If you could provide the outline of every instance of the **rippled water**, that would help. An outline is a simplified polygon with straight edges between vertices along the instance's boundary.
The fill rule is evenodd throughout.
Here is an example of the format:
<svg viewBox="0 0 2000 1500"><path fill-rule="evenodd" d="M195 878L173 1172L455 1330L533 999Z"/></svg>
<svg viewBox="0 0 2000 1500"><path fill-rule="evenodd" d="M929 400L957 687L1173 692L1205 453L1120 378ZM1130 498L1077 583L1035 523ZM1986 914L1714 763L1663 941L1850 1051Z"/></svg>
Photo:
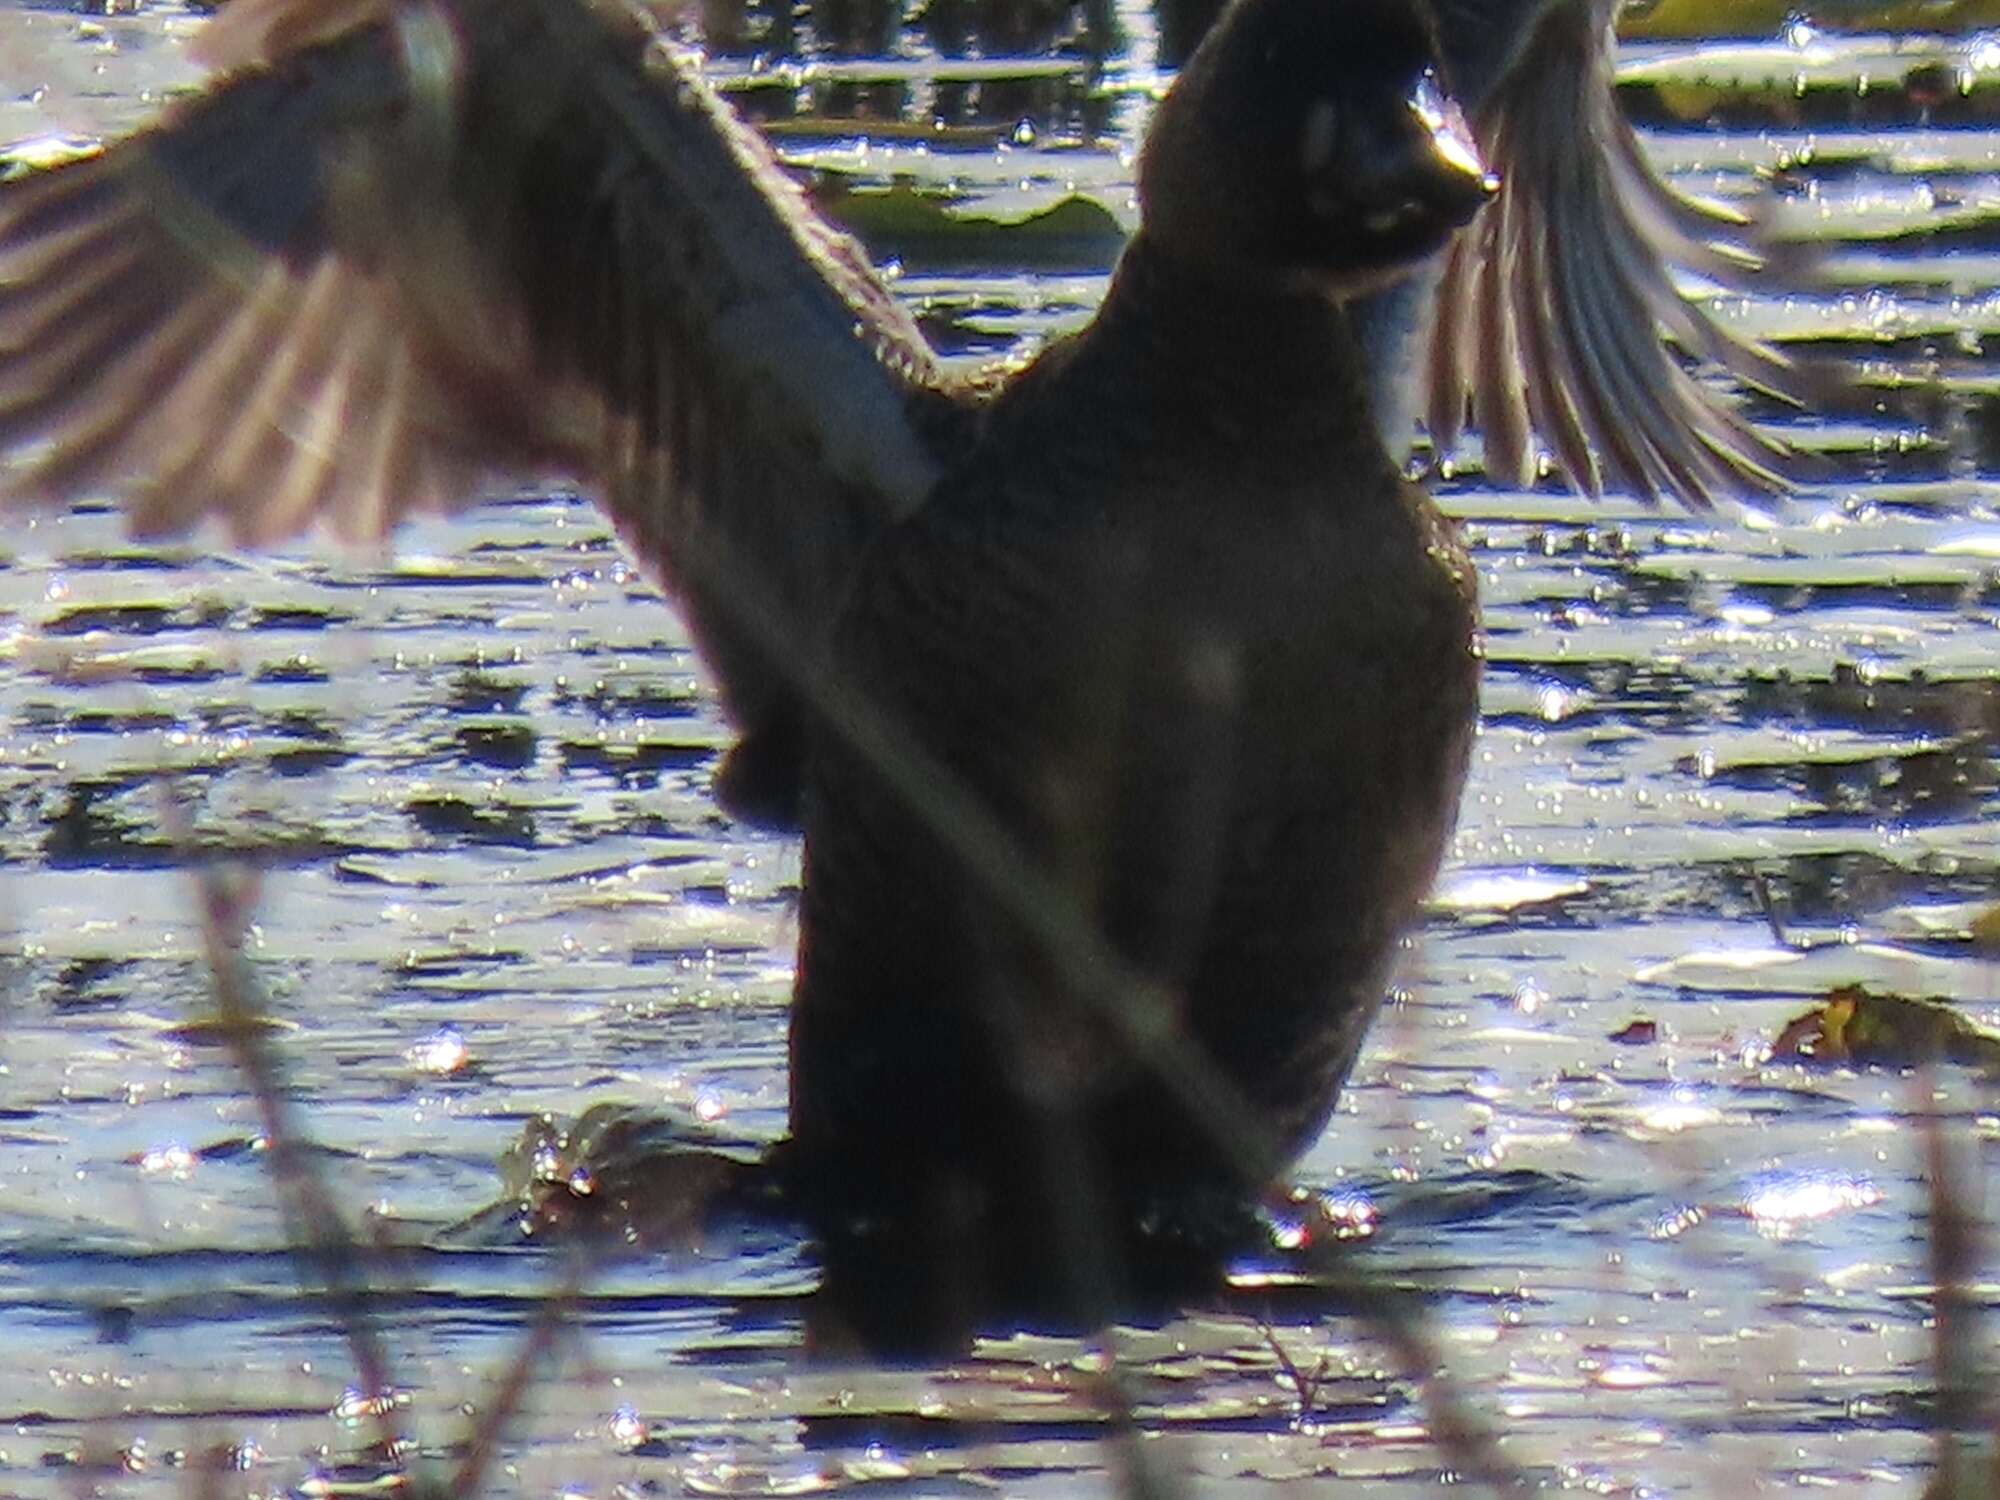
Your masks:
<svg viewBox="0 0 2000 1500"><path fill-rule="evenodd" d="M1785 232L1834 243L1820 281L1725 304L1741 328L1842 354L1885 390L1882 411L1826 421L1759 412L1829 464L1829 482L1774 516L1698 518L1482 488L1475 464L1439 486L1481 563L1491 657L1474 779L1447 880L1334 1123L1297 1175L1381 1213L1364 1267L1425 1293L1431 1336L1510 1459L1544 1485L1709 1496L1808 1483L1916 1495L1930 1458L1929 1196L1918 1120L1939 1117L1976 1185L2000 1152L1994 1090L1969 1072L1808 1071L1763 1055L1786 1021L1840 982L1949 998L2000 1021L2000 972L1970 934L1996 896L1995 738L2000 732L2000 377L1985 351L2000 322L2000 135L1989 131L2000 48L1979 38L1794 37L1792 43L1634 48L1628 92L1661 162L1690 189L1766 203ZM108 513L43 520L0 539L0 1492L179 1492L217 1454L228 1491L338 1493L368 1428L331 1307L299 1292L242 1080L199 1018L209 990L175 816L203 848L252 849L265 874L250 947L303 1114L343 1202L413 1237L474 1211L498 1189L497 1158L530 1116L612 1098L680 1107L752 1143L778 1134L798 848L722 821L706 788L725 731L678 625L580 501L532 496L406 531L393 559L309 549L252 559L125 543ZM1093 1359L1064 1341L1021 1335L915 1372L805 1359L810 1253L780 1227L590 1272L564 1317L576 1333L511 1438L503 1480L523 1492L798 1493L825 1488L1104 1493L1121 1473ZM1083 65L849 64L796 74L718 64L797 157L876 197L852 207L941 344L971 356L1062 329L1088 314L1129 213L1131 150L1156 78L1149 18L1126 13L1130 43L1092 84ZM1207 1493L1334 1473L1428 1494L1441 1467L1411 1373L1343 1308L1306 1290L1246 1282L1212 1304L1117 1340L1151 1460ZM542 1252L416 1250L387 1263L386 1342L408 1399L394 1423L447 1455L568 1267ZM182 12L104 16L0 4L0 140L123 128L184 77ZM839 113L955 122L865 140ZM2000 1297L1990 1253L1971 1267L1975 1303Z"/></svg>

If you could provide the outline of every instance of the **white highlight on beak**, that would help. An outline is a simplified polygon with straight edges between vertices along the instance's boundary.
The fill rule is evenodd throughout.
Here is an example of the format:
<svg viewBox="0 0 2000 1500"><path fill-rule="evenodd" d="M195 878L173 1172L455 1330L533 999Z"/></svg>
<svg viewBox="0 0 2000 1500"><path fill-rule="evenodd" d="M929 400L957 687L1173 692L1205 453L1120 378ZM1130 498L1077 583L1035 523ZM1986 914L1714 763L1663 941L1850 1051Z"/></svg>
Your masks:
<svg viewBox="0 0 2000 1500"><path fill-rule="evenodd" d="M1407 101L1407 106L1429 134L1440 157L1451 166L1480 181L1487 192L1496 192L1501 185L1498 176L1487 169L1458 103L1442 89L1433 69L1425 68Z"/></svg>

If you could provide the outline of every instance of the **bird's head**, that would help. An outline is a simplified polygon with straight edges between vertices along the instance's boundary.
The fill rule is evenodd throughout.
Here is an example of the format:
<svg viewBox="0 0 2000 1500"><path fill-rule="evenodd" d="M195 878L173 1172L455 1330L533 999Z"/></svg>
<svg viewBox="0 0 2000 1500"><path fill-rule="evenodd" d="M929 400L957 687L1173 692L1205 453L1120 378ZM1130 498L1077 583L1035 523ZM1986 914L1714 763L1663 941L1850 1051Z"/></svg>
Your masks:
<svg viewBox="0 0 2000 1500"><path fill-rule="evenodd" d="M1498 190L1443 76L1428 7L1412 0L1235 0L1189 62L1156 114L1142 156L1139 185L1144 226L1155 247L1226 274L1266 275L1351 296L1392 281L1440 248Z"/></svg>

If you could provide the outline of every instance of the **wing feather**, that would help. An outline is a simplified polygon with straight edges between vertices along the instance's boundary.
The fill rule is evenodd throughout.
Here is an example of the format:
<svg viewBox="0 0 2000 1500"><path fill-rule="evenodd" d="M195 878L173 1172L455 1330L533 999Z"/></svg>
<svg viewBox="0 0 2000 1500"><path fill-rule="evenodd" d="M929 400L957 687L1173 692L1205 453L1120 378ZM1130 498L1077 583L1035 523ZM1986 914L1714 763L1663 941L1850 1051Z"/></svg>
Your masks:
<svg viewBox="0 0 2000 1500"><path fill-rule="evenodd" d="M1526 316L1521 319L1526 389L1536 431L1549 442L1570 481L1584 496L1600 497L1603 484L1600 463L1590 444L1572 362L1558 346L1545 317ZM1513 258L1520 278L1544 286L1550 281L1549 258L1550 238L1511 216Z"/></svg>
<svg viewBox="0 0 2000 1500"><path fill-rule="evenodd" d="M595 493L646 564L681 596L740 717L753 722L783 711L781 676L729 627L729 595L745 586L783 603L802 638L824 632L859 554L877 531L923 502L962 410L927 344L852 242L817 219L771 153L629 0L238 0L212 24L199 49L220 77L149 130L87 159L0 185L0 414L0 499L51 503L110 487L126 490L137 529L173 532L217 516L240 543L272 543L320 521L352 540L374 540L412 510L463 505L493 481L557 474Z"/></svg>
<svg viewBox="0 0 2000 1500"><path fill-rule="evenodd" d="M1509 224L1519 205L1505 199L1490 206L1482 231L1478 286L1479 337L1474 405L1483 440L1485 467L1490 479L1519 488L1530 482L1532 461L1514 300L1507 292L1517 272Z"/></svg>
<svg viewBox="0 0 2000 1500"><path fill-rule="evenodd" d="M1668 497L1702 509L1724 495L1762 499L1787 490L1787 448L1750 426L1684 368L1661 336L1744 381L1799 405L1824 403L1835 394L1830 377L1731 333L1681 295L1670 274L1676 266L1734 286L1753 276L1767 260L1746 217L1683 198L1655 176L1614 98L1612 0L1434 0L1470 99L1483 148L1504 182L1499 201L1462 235L1450 254L1427 375L1429 430L1440 451L1453 446L1468 408L1482 430L1490 472L1497 481L1524 478L1530 466L1527 426L1554 451L1574 486L1590 494L1606 483L1652 501Z"/></svg>
<svg viewBox="0 0 2000 1500"><path fill-rule="evenodd" d="M1468 366L1470 342L1468 335L1474 294L1472 289L1487 242L1487 224L1495 204L1458 235L1448 250L1436 291L1426 369L1424 421L1434 446L1442 455L1454 449L1462 435L1471 382Z"/></svg>

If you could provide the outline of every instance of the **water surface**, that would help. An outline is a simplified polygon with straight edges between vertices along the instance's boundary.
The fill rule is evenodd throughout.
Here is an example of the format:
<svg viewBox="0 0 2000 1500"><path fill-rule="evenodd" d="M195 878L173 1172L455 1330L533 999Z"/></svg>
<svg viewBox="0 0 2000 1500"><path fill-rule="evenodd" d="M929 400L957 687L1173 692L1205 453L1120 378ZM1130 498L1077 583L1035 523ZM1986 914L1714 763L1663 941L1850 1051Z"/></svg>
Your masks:
<svg viewBox="0 0 2000 1500"><path fill-rule="evenodd" d="M2000 45L1984 38L1791 33L1775 41L1634 46L1627 91L1663 168L1691 191L1763 205L1786 233L1831 244L1821 275L1719 303L1735 327L1842 357L1885 391L1881 410L1827 421L1753 408L1827 465L1828 481L1772 515L1691 516L1485 487L1473 454L1437 486L1480 564L1490 666L1473 782L1444 886L1332 1126L1297 1169L1303 1184L1380 1213L1362 1265L1427 1294L1431 1337L1511 1459L1545 1487L1711 1496L1807 1485L1917 1495L1932 1451L1925 1118L1939 1118L1975 1184L1994 1170L2000 1120L1991 1088L1967 1072L1812 1071L1765 1056L1784 1023L1841 982L1944 997L2000 1022L2000 973L1970 934L1996 896L2000 379L1985 346L2000 325L2000 135L1988 128ZM108 511L14 525L0 543L0 1491L179 1493L184 1463L221 1451L230 1492L334 1494L366 1430L334 1314L299 1290L245 1087L223 1047L190 1023L209 1003L184 844L250 852L264 875L249 949L304 1116L344 1204L418 1235L474 1210L498 1189L497 1157L531 1116L613 1098L685 1110L748 1142L778 1134L799 849L722 820L707 785L727 732L678 623L577 498L534 494L406 529L392 558L306 546L269 558L126 542ZM523 1493L1106 1492L1120 1471L1091 1354L1026 1334L917 1371L808 1363L802 1350L810 1251L777 1228L592 1271L568 1317L577 1334L509 1442L503 1480ZM970 359L1052 335L1088 316L1129 218L1133 147L1161 75L1149 17L1134 10L1110 59L996 67L929 54L795 70L716 64L801 164L833 176L935 339ZM1249 1285L1116 1341L1152 1458L1205 1494L1334 1474L1430 1494L1442 1467L1413 1379L1376 1335L1326 1298ZM436 1250L396 1258L384 1307L408 1434L448 1454L567 1265L538 1251ZM127 129L190 75L179 51L195 19L169 5L110 15L0 3L0 140ZM1974 1301L2000 1296L1982 1251Z"/></svg>

